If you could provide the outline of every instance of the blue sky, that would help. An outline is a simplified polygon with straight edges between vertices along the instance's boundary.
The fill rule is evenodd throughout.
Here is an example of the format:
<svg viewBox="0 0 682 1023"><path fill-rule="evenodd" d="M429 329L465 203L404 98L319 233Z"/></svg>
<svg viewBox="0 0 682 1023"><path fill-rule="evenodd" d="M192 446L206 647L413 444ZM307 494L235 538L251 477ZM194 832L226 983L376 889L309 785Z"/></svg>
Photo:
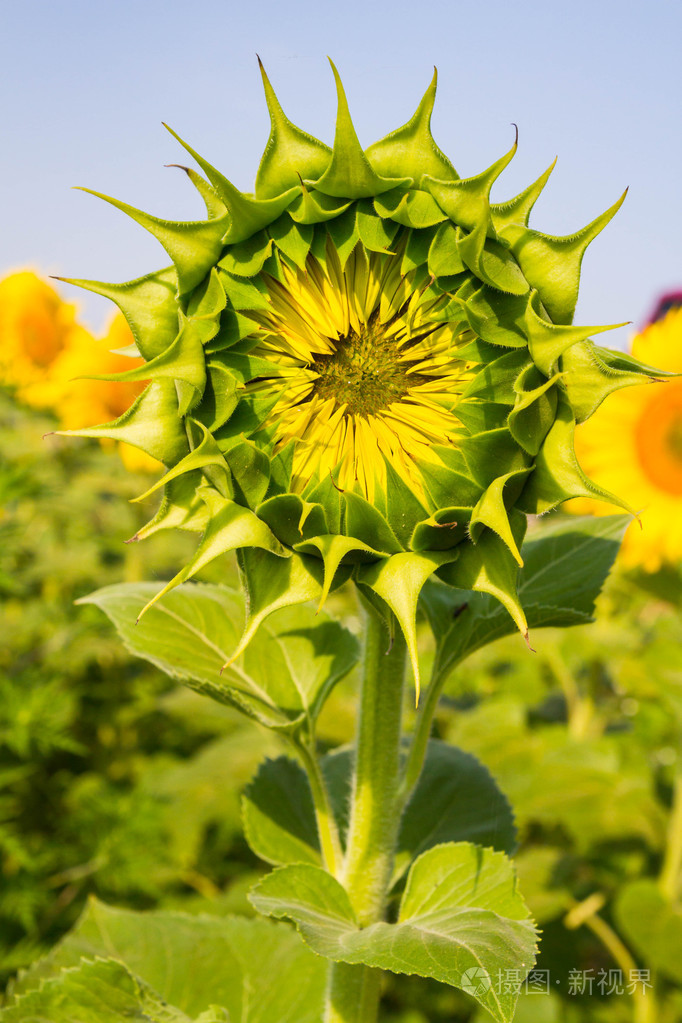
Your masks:
<svg viewBox="0 0 682 1023"><path fill-rule="evenodd" d="M295 123L328 142L334 138L335 94L326 54L333 56L343 78L359 137L366 146L408 119L429 81L434 63L439 69L439 93L433 123L434 136L464 177L481 171L511 146L514 121L520 129L520 151L492 193L499 202L517 193L559 156L558 166L534 213L533 226L552 234L571 233L595 217L630 186L624 208L586 254L577 321L594 324L643 319L661 290L681 286L682 169L682 5L678 2L500 2L348 0L338 5L290 0L287 4L132 0L49 3L26 0L5 9L0 61L4 106L0 116L4 140L0 162L0 275L25 265L49 273L122 282L167 263L159 244L117 210L70 187L83 184L170 219L202 217L201 204L181 172L163 166L187 158L160 123L166 121L244 190L251 187L269 129L255 54L260 53L286 112ZM86 323L101 330L111 307L103 300L62 286L63 293L80 304ZM627 329L610 335L612 345L626 344Z"/></svg>

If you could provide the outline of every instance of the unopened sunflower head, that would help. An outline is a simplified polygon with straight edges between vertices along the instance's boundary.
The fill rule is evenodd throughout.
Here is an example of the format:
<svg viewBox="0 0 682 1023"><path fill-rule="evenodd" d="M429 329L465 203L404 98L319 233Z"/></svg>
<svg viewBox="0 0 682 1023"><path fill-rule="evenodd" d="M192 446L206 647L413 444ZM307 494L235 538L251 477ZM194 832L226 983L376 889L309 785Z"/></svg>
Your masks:
<svg viewBox="0 0 682 1023"><path fill-rule="evenodd" d="M512 201L491 205L490 188L514 155L517 145L483 173L463 180L435 144L430 130L436 75L410 121L363 152L355 132L337 69L338 114L333 149L302 132L287 119L263 72L272 129L252 194L245 194L177 137L205 174L185 169L207 205L207 220L194 223L163 221L103 195L153 234L165 248L174 265L129 283L73 282L113 299L127 317L146 365L118 377L151 383L120 419L78 434L123 439L167 464L160 510L135 539L175 526L202 534L195 557L161 593L189 578L220 553L238 550L250 611L240 649L268 613L287 604L318 599L349 577L405 633L416 670L415 613L420 590L432 572L454 587L489 592L501 601L524 633L527 627L515 586L527 513L544 513L572 496L606 496L581 473L573 451L574 424L590 415L610 391L647 378L648 371L587 340L605 327L572 326L582 257L587 246L613 216L623 199L585 228L563 239L529 229L528 216L552 168Z"/></svg>

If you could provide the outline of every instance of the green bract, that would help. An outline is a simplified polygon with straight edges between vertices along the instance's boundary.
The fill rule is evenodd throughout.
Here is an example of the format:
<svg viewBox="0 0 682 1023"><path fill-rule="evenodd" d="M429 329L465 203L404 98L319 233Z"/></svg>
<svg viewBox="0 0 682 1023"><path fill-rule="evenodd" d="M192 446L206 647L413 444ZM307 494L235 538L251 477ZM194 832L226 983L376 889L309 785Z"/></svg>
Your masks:
<svg viewBox="0 0 682 1023"><path fill-rule="evenodd" d="M159 511L134 540L174 527L202 534L195 556L160 593L189 578L219 555L236 549L248 597L248 616L239 651L271 610L310 600L322 603L330 590L350 577L391 622L395 616L405 634L416 674L415 615L420 589L433 572L451 586L488 593L501 602L524 634L528 629L515 587L527 514L545 513L570 497L597 496L621 503L592 484L579 469L573 450L573 430L610 392L652 375L647 368L592 344L588 335L610 328L572 326L583 253L623 201L568 238L547 235L528 227L529 214L553 168L508 203L490 204L490 188L515 154L516 144L486 171L462 180L429 132L436 75L410 121L363 152L354 130L337 69L338 123L332 150L296 127L285 116L263 72L272 129L251 195L242 193L179 138L206 176L186 170L207 206L207 220L189 223L162 220L102 195L152 233L166 250L174 265L124 285L71 281L114 300L127 318L146 366L110 379L151 381L132 407L116 422L74 432L81 436L115 438L134 444L165 463L168 471L152 490L164 488Z"/></svg>

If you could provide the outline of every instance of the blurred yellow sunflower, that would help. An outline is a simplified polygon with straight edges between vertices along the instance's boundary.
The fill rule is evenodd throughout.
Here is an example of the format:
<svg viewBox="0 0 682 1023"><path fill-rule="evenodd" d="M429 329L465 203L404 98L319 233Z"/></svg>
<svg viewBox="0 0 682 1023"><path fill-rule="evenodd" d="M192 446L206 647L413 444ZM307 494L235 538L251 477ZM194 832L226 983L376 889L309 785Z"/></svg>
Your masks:
<svg viewBox="0 0 682 1023"><path fill-rule="evenodd" d="M56 290L32 271L20 271L0 280L0 383L13 387L19 400L34 408L49 409L56 414L63 429L77 429L91 422L93 416L104 421L118 418L144 388L144 383L75 379L84 374L110 375L141 365L141 358L131 358L119 353L135 343L132 334L123 316L119 314L111 322L105 337L98 340L76 321L76 306L63 301ZM143 452L126 444L118 443L118 449L127 468L134 471L158 470L159 463Z"/></svg>
<svg viewBox="0 0 682 1023"><path fill-rule="evenodd" d="M624 565L655 571L664 564L682 562L682 380L675 380L619 391L610 397L587 422L577 428L575 441L576 453L585 472L604 488L627 495L631 505L641 511L641 527L634 522L627 531L621 554ZM631 352L638 359L672 372L682 373L682 304L663 301L658 306L662 314L632 339ZM570 511L609 514L610 508L596 502L582 500L570 502Z"/></svg>
<svg viewBox="0 0 682 1023"><path fill-rule="evenodd" d="M62 429L78 429L87 425L94 416L107 422L122 415L144 388L144 383L81 379L82 375L114 375L142 364L141 357L131 358L121 352L134 344L133 336L123 316L119 314L112 319L105 337L98 340L83 330L73 335L52 366L50 377L43 390L43 399L50 395L49 405L57 412ZM143 451L118 441L119 454L129 471L158 471L159 463Z"/></svg>
<svg viewBox="0 0 682 1023"><path fill-rule="evenodd" d="M64 302L55 290L31 271L21 271L9 275L0 281L0 382L15 388L19 399L33 406L48 407L51 400L48 393L43 393L43 385L50 380L54 362L77 336L86 333L75 321L75 306Z"/></svg>

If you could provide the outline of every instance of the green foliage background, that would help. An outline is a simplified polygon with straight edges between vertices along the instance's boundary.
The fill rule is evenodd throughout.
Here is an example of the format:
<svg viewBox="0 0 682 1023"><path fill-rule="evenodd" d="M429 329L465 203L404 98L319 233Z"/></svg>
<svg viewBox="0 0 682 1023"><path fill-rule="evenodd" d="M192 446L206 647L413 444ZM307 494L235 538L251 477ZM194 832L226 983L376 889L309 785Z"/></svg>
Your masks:
<svg viewBox="0 0 682 1023"><path fill-rule="evenodd" d="M42 954L73 925L90 893L117 906L253 915L244 892L264 868L244 842L240 814L241 793L263 758L283 752L278 740L229 710L183 689L143 661L128 657L110 624L95 606L74 607L74 600L111 582L169 579L187 559L193 542L173 533L125 547L149 510L125 503L145 486L125 470L112 450L43 436L56 424L0 397L0 588L2 596L0 655L0 967L4 980ZM670 847L672 794L682 735L682 621L676 606L682 587L676 571L638 580L616 572L603 598L596 625L534 633L534 656L513 636L472 655L451 677L437 721L439 736L478 756L490 770L517 813L521 889L543 931L539 968L550 970L554 994L522 996L516 1018L521 1023L618 1023L637 1019L631 997L599 994L598 971L618 968L613 954L619 942L638 968L651 969L662 1023L682 1016L682 917L678 903L660 907L656 884ZM383 1017L389 1023L464 1023L485 1017L464 994L429 981L391 976L384 996ZM353 675L336 688L322 715L320 733L331 748L353 736ZM593 996L569 994L569 973L593 970ZM226 559L201 577L209 581L233 582L235 569ZM353 608L341 592L330 605L357 628Z"/></svg>

